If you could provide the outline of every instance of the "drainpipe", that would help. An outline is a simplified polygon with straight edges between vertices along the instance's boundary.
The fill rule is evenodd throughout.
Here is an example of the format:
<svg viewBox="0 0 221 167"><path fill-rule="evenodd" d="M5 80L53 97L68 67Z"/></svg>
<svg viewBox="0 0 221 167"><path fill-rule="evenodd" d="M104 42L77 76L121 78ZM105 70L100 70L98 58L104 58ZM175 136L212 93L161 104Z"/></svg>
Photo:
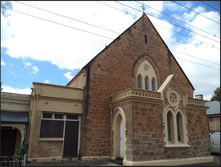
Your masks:
<svg viewBox="0 0 221 167"><path fill-rule="evenodd" d="M33 104L32 108L33 106L32 110L31 121L30 127L29 142L29 150L28 153L29 151L28 158L30 158L31 152L32 140L34 128L34 124L35 114L35 104L36 106L35 102L36 98L35 100L35 88L31 88L33 89L33 95L32 93L33 99Z"/></svg>

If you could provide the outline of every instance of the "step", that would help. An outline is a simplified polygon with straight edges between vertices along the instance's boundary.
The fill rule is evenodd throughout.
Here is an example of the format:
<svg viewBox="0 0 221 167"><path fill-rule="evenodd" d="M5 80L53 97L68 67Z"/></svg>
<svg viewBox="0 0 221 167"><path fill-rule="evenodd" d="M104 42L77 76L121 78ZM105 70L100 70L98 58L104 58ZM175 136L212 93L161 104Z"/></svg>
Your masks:
<svg viewBox="0 0 221 167"><path fill-rule="evenodd" d="M123 161L119 160L121 161L117 160L110 160L113 162L117 164L122 165L123 163Z"/></svg>

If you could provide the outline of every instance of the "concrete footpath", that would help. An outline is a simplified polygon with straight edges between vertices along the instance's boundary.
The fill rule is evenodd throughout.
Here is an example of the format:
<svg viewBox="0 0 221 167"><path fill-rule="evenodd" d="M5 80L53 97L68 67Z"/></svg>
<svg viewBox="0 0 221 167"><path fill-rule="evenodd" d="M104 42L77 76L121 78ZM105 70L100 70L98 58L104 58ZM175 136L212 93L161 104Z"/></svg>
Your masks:
<svg viewBox="0 0 221 167"><path fill-rule="evenodd" d="M32 162L27 164L27 166L123 166L112 162L109 160L93 160L83 161L75 160L72 160L68 161L60 161L42 162ZM214 162L208 163L193 164L189 165L180 165L183 166L220 166L220 155L213 154L212 156L214 157Z"/></svg>
<svg viewBox="0 0 221 167"><path fill-rule="evenodd" d="M58 161L42 162L35 162L27 163L27 166L118 166L118 164L114 163L109 160L89 160L85 161L75 160L71 160L69 161ZM119 166L121 166L120 164Z"/></svg>

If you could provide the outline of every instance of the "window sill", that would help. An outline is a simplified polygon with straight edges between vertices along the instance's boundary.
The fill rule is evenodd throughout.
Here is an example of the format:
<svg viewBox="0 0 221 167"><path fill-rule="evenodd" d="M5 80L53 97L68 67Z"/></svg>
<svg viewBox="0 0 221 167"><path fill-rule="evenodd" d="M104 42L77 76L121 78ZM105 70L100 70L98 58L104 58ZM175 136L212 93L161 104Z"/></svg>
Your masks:
<svg viewBox="0 0 221 167"><path fill-rule="evenodd" d="M163 147L168 148L186 148L190 147L190 145L184 144L168 144Z"/></svg>
<svg viewBox="0 0 221 167"><path fill-rule="evenodd" d="M39 138L39 141L63 141L63 138Z"/></svg>

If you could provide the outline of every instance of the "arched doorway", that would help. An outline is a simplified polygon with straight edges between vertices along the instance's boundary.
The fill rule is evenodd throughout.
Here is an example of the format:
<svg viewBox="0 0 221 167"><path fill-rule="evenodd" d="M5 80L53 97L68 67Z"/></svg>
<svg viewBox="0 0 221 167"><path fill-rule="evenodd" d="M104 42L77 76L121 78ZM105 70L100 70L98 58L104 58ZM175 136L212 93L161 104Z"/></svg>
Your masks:
<svg viewBox="0 0 221 167"><path fill-rule="evenodd" d="M120 150L119 157L121 158L125 157L123 155L124 148L123 144L124 146L124 141L123 128L123 120L121 117L120 124L120 128L119 126L120 130L119 128L120 136L119 134L120 138L119 140L120 144L119 142L120 148L119 146Z"/></svg>
<svg viewBox="0 0 221 167"><path fill-rule="evenodd" d="M122 109L117 109L114 114L112 127L113 133L113 151L111 159L115 160L116 159L118 158L123 159L125 158L125 146L126 138L125 134L126 120L125 115Z"/></svg>

